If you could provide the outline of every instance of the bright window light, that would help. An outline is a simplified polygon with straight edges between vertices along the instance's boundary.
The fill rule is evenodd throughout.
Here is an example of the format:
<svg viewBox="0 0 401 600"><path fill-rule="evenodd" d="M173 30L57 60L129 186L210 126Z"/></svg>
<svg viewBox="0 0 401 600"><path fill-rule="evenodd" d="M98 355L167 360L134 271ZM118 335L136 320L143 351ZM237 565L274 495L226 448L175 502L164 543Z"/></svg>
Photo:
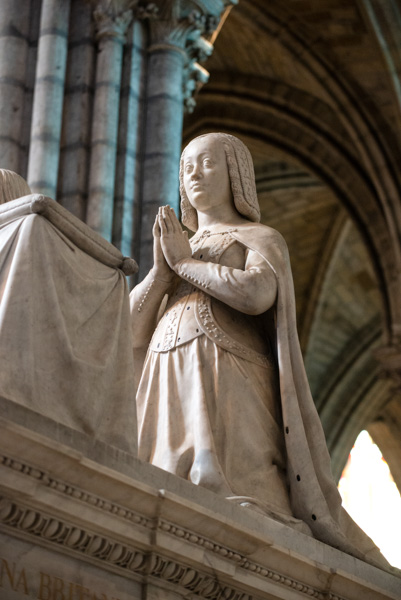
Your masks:
<svg viewBox="0 0 401 600"><path fill-rule="evenodd" d="M359 435L349 456L347 464L342 474L338 487L343 501L343 505L353 519L375 543L389 562L394 566L401 568L401 496L390 472L389 468L378 447L373 441L367 431L362 431Z"/></svg>

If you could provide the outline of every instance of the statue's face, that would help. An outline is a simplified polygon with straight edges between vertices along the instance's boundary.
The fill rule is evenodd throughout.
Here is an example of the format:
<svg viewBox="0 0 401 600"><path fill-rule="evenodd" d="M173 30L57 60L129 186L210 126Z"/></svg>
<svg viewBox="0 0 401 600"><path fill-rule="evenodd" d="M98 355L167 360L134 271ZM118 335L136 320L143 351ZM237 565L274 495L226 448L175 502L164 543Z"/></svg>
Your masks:
<svg viewBox="0 0 401 600"><path fill-rule="evenodd" d="M196 139L187 146L184 156L183 169L183 178L185 190L191 205L197 210L206 212L210 209L222 204L232 203L232 195L225 151L222 142L217 138L212 135Z"/></svg>

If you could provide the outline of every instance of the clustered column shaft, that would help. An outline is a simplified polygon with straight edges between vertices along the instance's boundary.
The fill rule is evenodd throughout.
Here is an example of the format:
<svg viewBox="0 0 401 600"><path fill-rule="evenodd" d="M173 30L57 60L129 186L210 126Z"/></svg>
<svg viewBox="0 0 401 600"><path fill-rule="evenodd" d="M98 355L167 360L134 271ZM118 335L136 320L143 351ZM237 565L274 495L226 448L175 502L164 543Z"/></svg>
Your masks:
<svg viewBox="0 0 401 600"><path fill-rule="evenodd" d="M54 198L56 195L59 159L64 87L67 53L67 44L70 4L69 0L43 0L41 18L36 75L34 93L30 146L28 166L28 182L33 191L38 191Z"/></svg>
<svg viewBox="0 0 401 600"><path fill-rule="evenodd" d="M142 227L140 266L140 278L144 276L152 265L152 225L159 206L169 204L179 215L179 192L178 175L181 146L183 115L183 70L185 54L181 48L166 44L156 44L150 47L147 95L147 110L145 144L143 164Z"/></svg>
<svg viewBox="0 0 401 600"><path fill-rule="evenodd" d="M80 2L72 2L71 9L68 62L66 76L63 115L63 126L61 136L60 161L57 200L80 219L85 220L86 215L90 151L91 123L93 103L93 90L95 71L95 41L91 35L93 26L92 14L93 10L89 4Z"/></svg>
<svg viewBox="0 0 401 600"><path fill-rule="evenodd" d="M139 190L141 173L140 168L141 145L142 135L144 131L144 93L146 73L146 63L145 59L147 36L143 23L135 19L127 37L127 53L123 70L120 111L114 207L113 230L113 243L118 246L124 255L133 256L139 255L140 237L140 208L137 190Z"/></svg>
<svg viewBox="0 0 401 600"><path fill-rule="evenodd" d="M110 242L112 237L112 230L118 127L120 92L123 52L123 45L125 41L125 32L132 18L132 11L127 11L116 17L103 9L99 9L94 13L97 21L99 46L96 70L96 79L91 149L90 173L89 178L89 194L87 214L87 223Z"/></svg>
<svg viewBox="0 0 401 600"><path fill-rule="evenodd" d="M30 15L30 3L23 0L1 0L0 5L0 21L1 25L0 34L0 161L1 167L18 172L21 170L20 148L20 142L22 134L23 113L26 79L26 69L28 53L28 42Z"/></svg>

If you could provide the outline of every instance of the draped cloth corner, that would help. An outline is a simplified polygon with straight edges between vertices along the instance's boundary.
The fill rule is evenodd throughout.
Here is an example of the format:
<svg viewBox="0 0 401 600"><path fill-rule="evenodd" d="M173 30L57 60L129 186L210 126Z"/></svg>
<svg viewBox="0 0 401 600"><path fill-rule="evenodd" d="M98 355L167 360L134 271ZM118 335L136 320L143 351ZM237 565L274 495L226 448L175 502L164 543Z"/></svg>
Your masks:
<svg viewBox="0 0 401 600"><path fill-rule="evenodd" d="M121 270L106 265L78 247L62 230L41 215L14 213L11 202L2 207L9 218L4 215L0 222L0 357L2 367L0 375L0 394L6 398L31 409L67 426L131 453L136 453L136 423L131 332L127 285Z"/></svg>

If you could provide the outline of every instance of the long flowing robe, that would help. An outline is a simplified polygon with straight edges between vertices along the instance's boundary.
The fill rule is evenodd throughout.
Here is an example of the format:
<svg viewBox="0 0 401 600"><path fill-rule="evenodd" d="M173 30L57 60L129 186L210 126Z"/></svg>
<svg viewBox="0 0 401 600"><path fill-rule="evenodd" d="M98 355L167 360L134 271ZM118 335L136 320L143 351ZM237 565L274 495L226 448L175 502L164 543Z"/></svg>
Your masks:
<svg viewBox="0 0 401 600"><path fill-rule="evenodd" d="M341 505L341 498L331 474L330 460L321 423L312 398L303 363L296 327L295 300L291 270L287 247L281 235L271 228L258 224L240 225L231 234L242 246L261 257L273 272L277 283L277 296L274 309L276 323L272 323L272 310L266 313L266 331L270 331L270 342L273 347L277 362L280 392L278 397L282 418L281 436L285 443L285 462L286 478L292 515L307 524L316 538L353 555L385 569L388 565L373 543L351 519ZM177 271L180 276L205 293L214 296L212 281L219 266L188 258L180 262ZM194 418L191 389L185 382L185 389L180 392L178 385L174 388L183 400L179 405L189 412L179 422L180 426L197 428L197 422ZM199 350L199 341L196 351L181 361L181 368L194 376L194 385L205 387L208 381L204 376L199 382L194 357ZM167 352L170 364L166 372L167 379L175 378L179 385L181 375L177 370L180 360L172 357L172 353L179 353L183 357L183 350L178 347ZM156 371L149 366L153 359L148 352L141 386L150 385L148 399L158 391L152 388L152 375ZM167 424L160 419L156 426L149 434L164 440ZM254 431L247 431L247 437L239 437L239 452L247 453L247 439L252 439ZM175 465L163 466L180 475L181 466L178 460ZM247 490L231 489L233 493L246 497L252 495ZM255 378L250 378L248 390L257 387ZM237 367L232 364L231 369L235 388L237 379L234 374ZM143 456L152 462L153 454L147 450ZM217 350L210 358L218 363L219 359ZM144 410L143 414L151 412L153 407L149 404ZM258 419L265 420L265 414L260 410ZM210 429L218 428L220 422L214 422ZM220 439L221 432L215 432L216 440ZM250 425L248 420L244 419L242 426ZM178 455L182 448L178 445L175 449ZM259 496L258 500L264 503L267 499ZM252 471L252 451L249 458ZM182 447L184 460L186 447ZM280 444L274 443L276 451ZM261 470L260 476L264 476L265 472ZM272 485L277 487L277 479Z"/></svg>
<svg viewBox="0 0 401 600"><path fill-rule="evenodd" d="M139 431L139 458L238 502L255 505L286 522L293 521L285 477L285 455L277 386L277 372L269 346L258 331L259 320L255 317L247 317L220 301L218 315L236 323L235 332L230 327L230 334L237 337L228 351L224 346L228 343L227 333L216 324L211 328L206 307L209 296L182 279L168 301L164 314L153 336L145 362L137 396ZM214 276L216 286L222 284L233 306L241 305L241 298L246 297L250 279L259 278L260 284L267 283L265 275L271 276L269 267L255 255L251 256L227 231L199 238L197 244L192 243L194 257L212 263L220 272ZM233 275L229 282L220 271L228 267ZM258 353L239 341L238 337L256 346ZM242 268L231 269L232 263Z"/></svg>

